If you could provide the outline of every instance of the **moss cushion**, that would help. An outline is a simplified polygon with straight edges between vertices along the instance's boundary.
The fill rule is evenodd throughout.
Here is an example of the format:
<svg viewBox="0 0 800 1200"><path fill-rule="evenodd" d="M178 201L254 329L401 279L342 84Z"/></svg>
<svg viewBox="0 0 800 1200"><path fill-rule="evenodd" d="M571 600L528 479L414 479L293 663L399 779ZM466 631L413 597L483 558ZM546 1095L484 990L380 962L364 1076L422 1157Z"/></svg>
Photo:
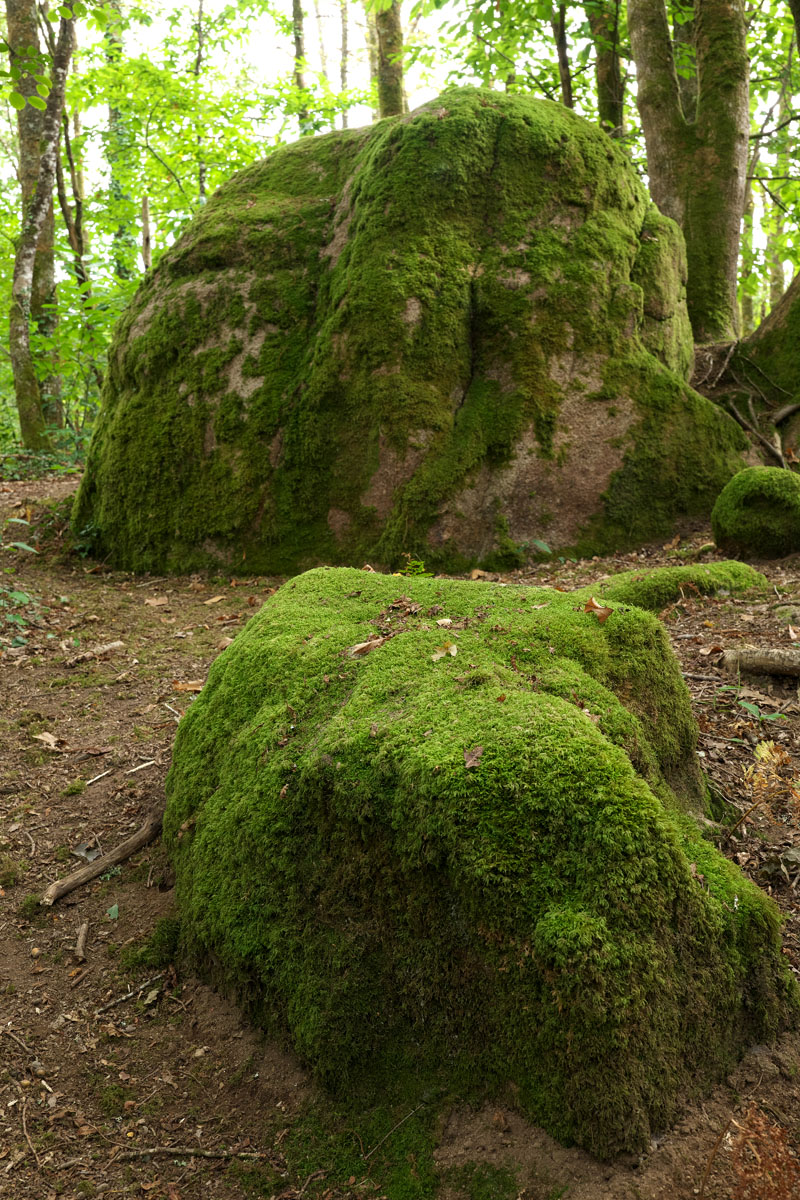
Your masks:
<svg viewBox="0 0 800 1200"><path fill-rule="evenodd" d="M712 512L712 526L716 542L720 547L758 558L781 557L800 550L800 476L788 470L768 467L750 467L735 475L719 495Z"/></svg>
<svg viewBox="0 0 800 1200"><path fill-rule="evenodd" d="M269 1029L283 1031L325 1084L350 1094L403 1078L430 1099L431 1075L452 1100L502 1093L561 1140L577 1142L601 1156L643 1148L687 1096L702 1090L730 1066L747 1043L767 1039L793 1017L795 994L781 957L778 909L701 835L693 815L705 801L688 694L661 624L641 609L615 607L602 618L581 594L479 583L390 577L349 569L319 569L283 585L212 666L207 685L180 725L168 787L165 835L175 862L185 944L195 961Z"/></svg>

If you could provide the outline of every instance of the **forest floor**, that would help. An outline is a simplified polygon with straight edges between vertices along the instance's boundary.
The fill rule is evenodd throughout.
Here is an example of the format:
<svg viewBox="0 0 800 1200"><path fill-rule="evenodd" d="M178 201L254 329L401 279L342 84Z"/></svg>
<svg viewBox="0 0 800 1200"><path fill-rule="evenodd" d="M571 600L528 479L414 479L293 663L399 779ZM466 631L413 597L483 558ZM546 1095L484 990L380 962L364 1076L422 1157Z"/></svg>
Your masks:
<svg viewBox="0 0 800 1200"><path fill-rule="evenodd" d="M267 579L153 578L108 571L74 552L64 522L65 503L76 480L56 479L0 483L0 534L39 548L0 550L0 1149L0 1195L11 1200L129 1196L154 1200L273 1198L277 1200L425 1200L684 1200L783 1200L800 1195L800 1035L786 1035L774 1046L755 1047L702 1103L690 1104L644 1155L602 1165L580 1150L563 1148L511 1110L453 1111L430 1120L402 1113L366 1144L352 1117L337 1113L289 1051L258 1036L230 1002L168 961L173 895L169 864L158 841L45 909L37 901L49 884L83 864L82 855L111 850L163 807L164 781L177 722L202 684L213 658L280 582ZM741 643L786 647L800 628L800 564L757 563L770 579L770 591L748 598L687 596L662 614L690 686L700 731L700 754L716 791L743 814L756 798L763 802L722 846L774 898L785 916L785 954L794 973L800 972L800 729L797 682L776 677L742 681L723 674L720 652ZM711 535L702 529L667 544L607 560L557 563L503 578L570 589L620 569L691 561ZM89 922L84 962L74 954L78 929Z"/></svg>

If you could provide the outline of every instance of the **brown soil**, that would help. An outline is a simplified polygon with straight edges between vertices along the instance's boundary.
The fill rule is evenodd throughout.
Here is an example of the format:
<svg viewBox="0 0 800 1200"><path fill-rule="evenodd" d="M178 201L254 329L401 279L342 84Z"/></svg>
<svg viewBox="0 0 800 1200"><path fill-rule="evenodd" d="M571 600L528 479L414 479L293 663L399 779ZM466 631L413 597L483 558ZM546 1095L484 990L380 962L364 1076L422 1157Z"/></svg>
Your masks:
<svg viewBox="0 0 800 1200"><path fill-rule="evenodd" d="M75 481L0 483L0 526L7 541L36 542L41 554L0 550L0 886L0 1195L11 1200L127 1196L166 1200L253 1197L400 1200L373 1182L367 1147L361 1176L337 1176L335 1164L307 1172L301 1155L287 1153L296 1124L320 1097L294 1056L245 1025L234 1005L171 966L151 970L131 963L131 953L173 909L170 868L158 843L46 909L30 898L83 863L72 852L83 843L109 851L160 809L174 730L219 650L270 593L277 581L137 577L108 571L63 550L63 524L53 517L52 501L67 496ZM428 1193L437 1200L488 1200L509 1195L502 1169L515 1173L517 1200L744 1199L781 1200L800 1195L800 1174L792 1147L800 1141L800 1035L785 1035L776 1046L756 1047L701 1105L691 1105L642 1158L601 1164L577 1149L565 1149L511 1110L452 1111L438 1124L435 1157L440 1181ZM737 693L717 663L722 650L743 642L789 646L793 632L778 604L800 604L800 571L788 563L761 564L777 591L753 600L688 596L663 614L695 701L703 760L718 791L742 813L759 797L763 802L724 847L776 899L786 916L785 953L794 973L800 973L799 843L800 797L793 789L800 748L800 709L795 682L777 679L748 680ZM681 541L611 560L559 564L513 577L568 588L634 565L674 564L709 538L703 530ZM90 923L85 964L74 957L77 931ZM68 666L82 652L115 642L123 647ZM24 592L29 601L2 608L9 590ZM775 742L759 766L754 746ZM749 1170L755 1181L747 1192L739 1182ZM5 526L9 516L32 524Z"/></svg>

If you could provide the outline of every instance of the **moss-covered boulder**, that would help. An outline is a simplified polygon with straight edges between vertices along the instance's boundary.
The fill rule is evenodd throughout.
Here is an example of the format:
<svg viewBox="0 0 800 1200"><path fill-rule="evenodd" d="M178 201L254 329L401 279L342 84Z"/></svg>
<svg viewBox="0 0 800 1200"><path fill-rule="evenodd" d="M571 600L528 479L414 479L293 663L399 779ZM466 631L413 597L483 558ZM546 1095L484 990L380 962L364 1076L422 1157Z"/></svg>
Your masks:
<svg viewBox="0 0 800 1200"><path fill-rule="evenodd" d="M73 521L79 534L112 563L132 569L176 570L223 562L232 569L287 573L315 563L396 563L406 551L442 568L515 562L538 542L591 552L667 532L678 514L710 511L713 500L741 462L745 438L732 419L685 385L693 345L684 300L685 260L679 229L655 210L622 150L599 130L560 105L490 91L454 90L406 117L291 144L234 177L209 202L142 285L116 330L104 399Z"/></svg>
<svg viewBox="0 0 800 1200"><path fill-rule="evenodd" d="M681 1101L723 1073L749 1041L770 1038L796 1011L795 993L781 958L778 909L701 835L693 815L705 797L688 694L660 622L636 607L599 614L576 593L433 579L406 579L347 569L319 569L282 586L212 666L207 685L180 725L168 785L165 835L176 865L183 934L190 954L270 1029L283 1030L325 1083L354 1097L399 1084L430 1102L440 1086L451 1100L503 1093L560 1139L576 1141L601 1157L646 1146L652 1129L665 1126Z"/></svg>
<svg viewBox="0 0 800 1200"><path fill-rule="evenodd" d="M712 511L712 526L716 542L720 547L758 558L780 557L800 550L800 476L788 470L768 467L750 467L735 475L721 492Z"/></svg>
<svg viewBox="0 0 800 1200"><path fill-rule="evenodd" d="M733 593L769 586L766 577L746 564L733 561L727 561L705 565L693 565L633 570L618 573L596 585L606 599L622 603L634 604L649 611L658 612L683 596L702 595L715 595L721 592Z"/></svg>

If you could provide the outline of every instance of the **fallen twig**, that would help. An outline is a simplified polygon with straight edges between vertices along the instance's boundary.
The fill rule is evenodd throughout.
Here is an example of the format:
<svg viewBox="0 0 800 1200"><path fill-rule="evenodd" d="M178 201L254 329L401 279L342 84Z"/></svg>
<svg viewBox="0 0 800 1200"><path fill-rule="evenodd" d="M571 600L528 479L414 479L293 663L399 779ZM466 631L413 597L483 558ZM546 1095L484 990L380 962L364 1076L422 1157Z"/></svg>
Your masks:
<svg viewBox="0 0 800 1200"><path fill-rule="evenodd" d="M119 650L124 649L124 643L120 641L115 641L110 643L91 648L76 655L71 658L66 660L65 665L69 668L74 667L84 662L99 658Z"/></svg>
<svg viewBox="0 0 800 1200"><path fill-rule="evenodd" d="M365 1161L398 1129L408 1120L418 1112L425 1105L424 1101L419 1104L410 1112L393 1126L363 1157Z"/></svg>
<svg viewBox="0 0 800 1200"><path fill-rule="evenodd" d="M706 1164L701 1183L699 1194L699 1200L704 1200L706 1185L712 1164L723 1139L733 1120L732 1115L720 1132L712 1148Z"/></svg>
<svg viewBox="0 0 800 1200"><path fill-rule="evenodd" d="M149 987L164 978L163 972L149 979L120 997L118 997L102 1006L95 1011L95 1016L98 1016L112 1008L136 997Z"/></svg>
<svg viewBox="0 0 800 1200"><path fill-rule="evenodd" d="M84 922L80 927L78 931L74 955L78 962L84 962L86 959L86 945L88 936L89 926L89 922Z"/></svg>
<svg viewBox="0 0 800 1200"><path fill-rule="evenodd" d="M111 1161L116 1162L134 1161L139 1159L151 1157L197 1157L207 1159L237 1159L256 1160L270 1158L266 1152L252 1151L212 1150L205 1150L195 1147L178 1146L176 1147L161 1146L132 1150L126 1150L112 1156Z"/></svg>
<svg viewBox="0 0 800 1200"><path fill-rule="evenodd" d="M95 860L90 864L55 882L46 890L39 903L43 906L51 906L58 900L84 884L93 880L111 867L121 863L157 837L161 830L163 814L159 812L150 816L141 828L111 851Z"/></svg>

